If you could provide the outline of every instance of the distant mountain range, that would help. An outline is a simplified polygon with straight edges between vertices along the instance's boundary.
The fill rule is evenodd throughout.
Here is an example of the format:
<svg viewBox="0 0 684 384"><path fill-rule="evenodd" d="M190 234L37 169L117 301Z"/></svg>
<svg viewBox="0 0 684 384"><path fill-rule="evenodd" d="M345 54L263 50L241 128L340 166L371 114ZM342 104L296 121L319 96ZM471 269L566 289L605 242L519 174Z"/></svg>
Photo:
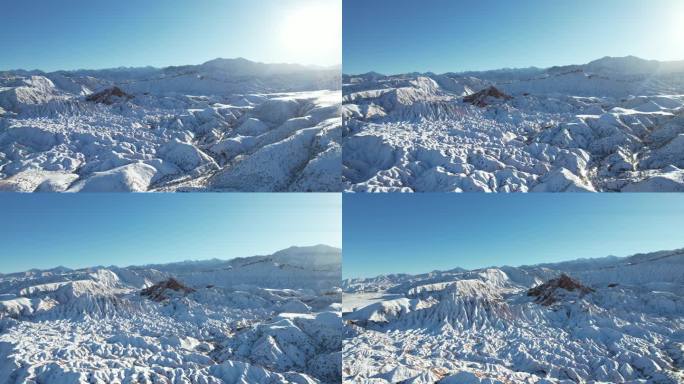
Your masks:
<svg viewBox="0 0 684 384"><path fill-rule="evenodd" d="M347 364L343 379L360 383L437 382L446 383L529 382L640 382L674 384L683 381L684 350L684 249L635 255L623 258L583 259L559 263L517 267L497 267L468 270L457 269L417 275L389 275L366 279L347 279L343 281L345 333L344 353Z"/></svg>
<svg viewBox="0 0 684 384"><path fill-rule="evenodd" d="M293 247L265 256L129 267L97 267L73 270L63 267L0 275L0 359L0 383L40 382L75 383L95 377L104 382L142 382L285 382L338 383L341 369L341 298L339 286L341 278L341 249L321 245L310 247Z"/></svg>
<svg viewBox="0 0 684 384"><path fill-rule="evenodd" d="M0 71L0 190L31 192L36 191L174 191L178 190L299 191L340 191L340 70L289 64L265 64L242 59L216 59L203 64L160 68L125 68L50 72L32 71Z"/></svg>
<svg viewBox="0 0 684 384"><path fill-rule="evenodd" d="M617 57L606 56L590 62L586 64L572 65L554 66L546 68L533 67L521 68L504 68L492 70L475 71L471 70L456 72L448 72L444 74L475 76L479 74L488 73L494 74L498 73L521 72L532 74L546 71L555 72L564 72L576 70L590 70L598 72L604 71L636 74L645 74L657 72L663 73L684 71L684 60L665 61L649 60L629 55L631 56ZM373 71L361 74L344 74L348 78L356 77L367 78L377 78L387 77L387 75ZM421 74L432 75L436 74L432 72L411 72L406 75L417 75Z"/></svg>
<svg viewBox="0 0 684 384"><path fill-rule="evenodd" d="M582 65L438 74L430 73L415 73L386 76L375 73L343 76L344 156L343 182L346 190L382 192L556 192L635 191L668 192L684 191L684 132L681 128L684 108L684 61L660 62L630 57L604 58Z"/></svg>

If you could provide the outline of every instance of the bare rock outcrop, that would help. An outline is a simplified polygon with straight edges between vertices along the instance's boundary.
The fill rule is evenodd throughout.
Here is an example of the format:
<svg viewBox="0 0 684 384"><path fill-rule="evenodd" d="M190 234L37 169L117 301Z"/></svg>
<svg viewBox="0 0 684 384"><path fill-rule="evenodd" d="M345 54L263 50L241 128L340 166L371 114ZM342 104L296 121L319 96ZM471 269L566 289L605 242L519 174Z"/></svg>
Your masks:
<svg viewBox="0 0 684 384"><path fill-rule="evenodd" d="M513 97L504 93L495 87L491 86L480 91L464 97L463 101L474 105L482 108L492 104L493 101L498 100L511 100Z"/></svg>
<svg viewBox="0 0 684 384"><path fill-rule="evenodd" d="M527 295L536 297L535 302L545 306L548 306L559 301L562 296L564 296L565 292L577 292L580 297L595 291L593 289L585 286L579 282L564 274L560 274L562 275L556 279L552 279L542 284L528 290Z"/></svg>
<svg viewBox="0 0 684 384"><path fill-rule="evenodd" d="M151 300L159 302L169 299L171 297L179 295L186 295L196 291L195 289L188 287L172 277L167 280L165 280L142 290L140 295L148 297Z"/></svg>
<svg viewBox="0 0 684 384"><path fill-rule="evenodd" d="M122 90L118 87L114 86L95 93L91 94L86 97L86 101L109 105L120 102L124 102L134 98L134 96L127 93Z"/></svg>

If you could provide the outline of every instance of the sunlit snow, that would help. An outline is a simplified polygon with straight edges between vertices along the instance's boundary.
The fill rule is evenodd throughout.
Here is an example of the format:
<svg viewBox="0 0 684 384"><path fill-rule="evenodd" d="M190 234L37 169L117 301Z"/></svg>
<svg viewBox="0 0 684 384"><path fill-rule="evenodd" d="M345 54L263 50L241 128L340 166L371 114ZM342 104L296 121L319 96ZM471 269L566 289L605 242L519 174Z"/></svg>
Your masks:
<svg viewBox="0 0 684 384"><path fill-rule="evenodd" d="M343 350L343 382L348 383L488 383L682 383L684 376L684 250L677 250L635 255L625 258L582 259L574 261L533 266L488 268L469 271L458 268L419 275L393 275L343 280L345 334Z"/></svg>
<svg viewBox="0 0 684 384"><path fill-rule="evenodd" d="M126 68L106 70L44 73L21 71L0 72L0 190L20 191L254 191L341 191L341 125L340 108L341 102L339 69L324 69L282 64L275 65L255 63L242 59L218 59L200 65L162 68Z"/></svg>
<svg viewBox="0 0 684 384"><path fill-rule="evenodd" d="M684 62L658 62L627 57L623 58L604 58L585 65L443 74L411 74L388 76L372 73L343 77L343 184L348 191L419 192L426 191L471 192L684 191Z"/></svg>
<svg viewBox="0 0 684 384"><path fill-rule="evenodd" d="M287 248L272 255L241 258L228 261L214 260L121 268L115 267L96 267L78 270L59 268L0 275L0 383L334 383L340 381L341 361L341 250L325 246Z"/></svg>

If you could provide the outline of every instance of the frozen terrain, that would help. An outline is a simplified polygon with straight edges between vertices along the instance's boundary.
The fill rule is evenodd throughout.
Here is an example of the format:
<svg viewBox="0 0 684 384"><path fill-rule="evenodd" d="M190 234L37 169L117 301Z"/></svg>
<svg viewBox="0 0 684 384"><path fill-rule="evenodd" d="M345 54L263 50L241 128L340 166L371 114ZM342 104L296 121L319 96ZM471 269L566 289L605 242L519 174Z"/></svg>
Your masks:
<svg viewBox="0 0 684 384"><path fill-rule="evenodd" d="M203 64L162 68L124 68L104 70L85 70L45 73L38 71L0 71L0 191L57 191L61 192L130 191L341 191L341 101L339 68L319 68L280 64L261 64L242 59L216 59Z"/></svg>
<svg viewBox="0 0 684 384"><path fill-rule="evenodd" d="M121 268L113 267L96 267L80 270L58 268L0 275L0 383L228 383L294 383L303 384L340 382L342 337L341 304L341 250L326 246L292 247L269 256L256 256L225 261L215 260Z"/></svg>
<svg viewBox="0 0 684 384"><path fill-rule="evenodd" d="M435 74L431 73L388 76L372 73L355 76L343 75L343 187L348 191L403 192L439 191L460 192L669 191L684 191L684 61L670 62L647 61L635 57L613 58L607 57L587 64L547 68L509 69L481 72Z"/></svg>
<svg viewBox="0 0 684 384"><path fill-rule="evenodd" d="M490 268L468 271L460 269L416 275L392 275L369 279L349 279L343 281L343 319L345 323L343 354L343 383L459 383L505 384L512 383L649 383L675 384L684 382L684 249L635 255L627 258L611 257L532 266Z"/></svg>

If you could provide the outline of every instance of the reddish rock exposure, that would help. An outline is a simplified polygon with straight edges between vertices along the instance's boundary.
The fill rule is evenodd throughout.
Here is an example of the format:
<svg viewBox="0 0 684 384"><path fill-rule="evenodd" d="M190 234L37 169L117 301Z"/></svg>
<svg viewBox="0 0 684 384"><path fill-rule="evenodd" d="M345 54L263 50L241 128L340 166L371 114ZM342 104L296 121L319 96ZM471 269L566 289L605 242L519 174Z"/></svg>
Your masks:
<svg viewBox="0 0 684 384"><path fill-rule="evenodd" d="M86 99L87 101L109 105L122 101L127 101L135 97L129 94L128 94L119 88L115 86L114 87L105 89L101 91L87 96Z"/></svg>
<svg viewBox="0 0 684 384"><path fill-rule="evenodd" d="M169 279L158 283L151 286L142 290L141 295L147 297L152 300L160 302L169 298L169 291L177 292L181 293L185 295L194 292L196 290L186 286L173 278L169 278Z"/></svg>
<svg viewBox="0 0 684 384"><path fill-rule="evenodd" d="M545 283L528 290L527 295L537 297L536 302L546 306L553 304L559 300L559 290L563 290L571 292L579 291L580 297L594 291L594 290L581 284L581 283L562 273L559 278L553 279Z"/></svg>
<svg viewBox="0 0 684 384"><path fill-rule="evenodd" d="M491 86L487 88L473 94L464 97L462 101L467 102L479 107L485 107L491 103L491 99L495 99L508 100L512 99L512 97L502 92L495 87Z"/></svg>

